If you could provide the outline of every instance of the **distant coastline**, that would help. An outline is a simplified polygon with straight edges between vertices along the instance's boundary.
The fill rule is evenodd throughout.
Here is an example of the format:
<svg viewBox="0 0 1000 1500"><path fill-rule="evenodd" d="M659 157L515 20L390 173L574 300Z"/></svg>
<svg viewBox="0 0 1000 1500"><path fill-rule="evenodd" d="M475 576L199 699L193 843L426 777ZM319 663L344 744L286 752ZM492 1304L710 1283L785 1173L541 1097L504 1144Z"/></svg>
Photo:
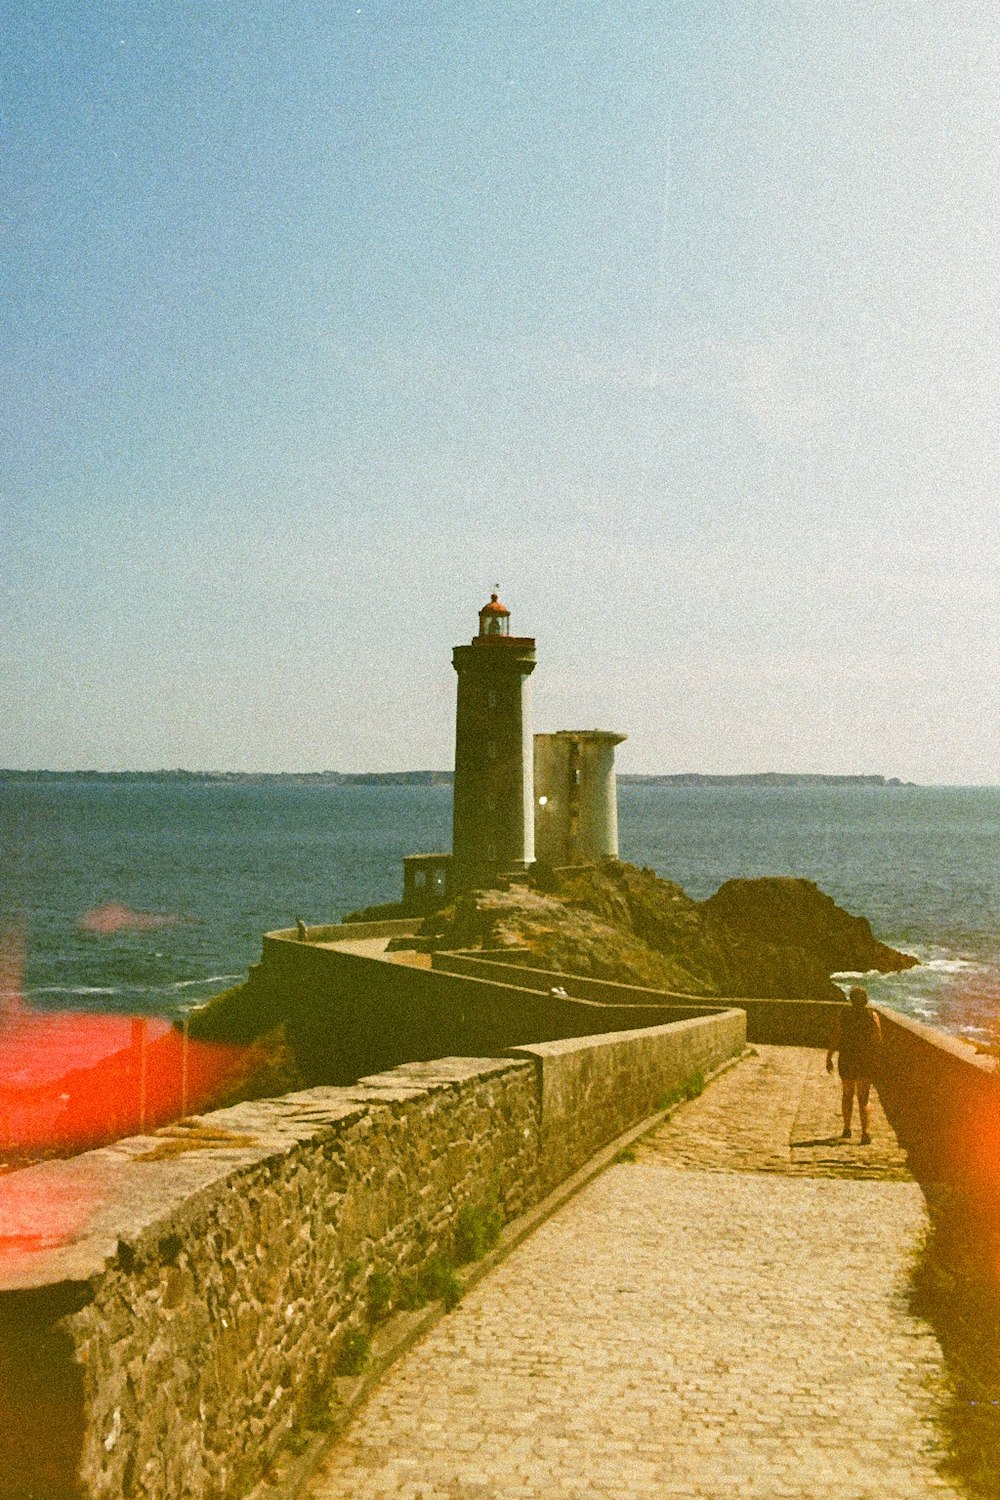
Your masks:
<svg viewBox="0 0 1000 1500"><path fill-rule="evenodd" d="M620 783L657 786L672 785L721 786L723 785L796 787L807 786L850 786L895 787L916 785L894 777L887 778L881 775L865 775L764 772L721 775L691 772L674 774L626 774L617 776Z"/></svg>
<svg viewBox="0 0 1000 1500"><path fill-rule="evenodd" d="M61 771L0 769L0 781L73 782L99 781L129 783L183 783L301 785L399 785L452 786L453 772L424 770L408 771L344 773L335 771L305 772L193 771L178 769L105 771L85 770Z"/></svg>
<svg viewBox="0 0 1000 1500"><path fill-rule="evenodd" d="M0 769L0 781L45 782L74 781L142 782L349 786L354 785L452 786L453 771L425 770L347 773L329 770L314 772L193 771L180 769L104 771L90 770L24 770ZM894 787L916 785L897 778L878 775L845 775L769 772L722 775L692 772L668 774L627 773L618 775L618 784L654 786L758 786L775 787L842 786Z"/></svg>

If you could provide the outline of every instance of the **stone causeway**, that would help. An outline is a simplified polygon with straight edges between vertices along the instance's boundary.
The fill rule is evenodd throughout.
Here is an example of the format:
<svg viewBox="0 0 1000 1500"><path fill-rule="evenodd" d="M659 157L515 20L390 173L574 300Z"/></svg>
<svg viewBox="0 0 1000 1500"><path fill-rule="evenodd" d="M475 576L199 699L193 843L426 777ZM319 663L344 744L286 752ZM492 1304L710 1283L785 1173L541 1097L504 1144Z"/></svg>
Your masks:
<svg viewBox="0 0 1000 1500"><path fill-rule="evenodd" d="M644 1138L548 1219L387 1373L305 1485L310 1500L544 1500L556 1496L619 1500L835 1500L900 1500L966 1494L953 1477L941 1415L949 1396L946 1366L935 1332L911 1309L907 1287L928 1224L923 1196L876 1100L871 1147L840 1140L839 1089L817 1049L759 1046Z"/></svg>

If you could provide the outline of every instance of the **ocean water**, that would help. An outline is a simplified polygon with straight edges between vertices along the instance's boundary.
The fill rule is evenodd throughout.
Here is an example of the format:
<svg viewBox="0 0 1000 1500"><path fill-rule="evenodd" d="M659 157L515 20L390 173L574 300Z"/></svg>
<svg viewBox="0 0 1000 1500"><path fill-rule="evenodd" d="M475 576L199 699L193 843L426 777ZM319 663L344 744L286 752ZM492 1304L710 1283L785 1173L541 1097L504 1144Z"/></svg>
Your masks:
<svg viewBox="0 0 1000 1500"><path fill-rule="evenodd" d="M260 935L269 928L338 919L347 909L400 896L402 854L450 848L451 788L224 784L209 782L14 782L0 783L0 920L24 934L24 995L35 1007L175 1015L243 977L260 952ZM871 978L872 997L976 1040L1000 1025L1000 789L892 787L620 787L621 856L679 882L701 899L729 877L786 874L812 878L848 910L868 916L878 937L921 958L921 967L902 975ZM112 903L166 920L101 934L79 924L88 913Z"/></svg>
<svg viewBox="0 0 1000 1500"><path fill-rule="evenodd" d="M634 786L619 790L620 844L625 856L681 883L690 894L702 900L726 878L789 874L813 880L847 910L868 918L878 938L919 958L922 966L897 975L865 977L871 998L974 1041L1000 1036L1000 788L846 786L786 788L646 788Z"/></svg>

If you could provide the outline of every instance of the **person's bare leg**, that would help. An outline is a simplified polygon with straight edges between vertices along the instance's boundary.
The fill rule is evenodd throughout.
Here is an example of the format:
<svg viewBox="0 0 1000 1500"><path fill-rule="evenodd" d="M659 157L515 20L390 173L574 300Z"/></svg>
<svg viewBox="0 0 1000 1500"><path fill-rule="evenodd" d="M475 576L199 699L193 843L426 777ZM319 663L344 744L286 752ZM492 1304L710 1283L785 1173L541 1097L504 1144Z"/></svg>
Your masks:
<svg viewBox="0 0 1000 1500"><path fill-rule="evenodd" d="M869 1144L871 1139L869 1128L870 1122L870 1109L869 1102L870 1080L858 1080L857 1085L857 1090L861 1128L861 1144Z"/></svg>
<svg viewBox="0 0 1000 1500"><path fill-rule="evenodd" d="M854 1081L842 1080L842 1099L843 1135L844 1139L850 1136L853 1107L854 1087Z"/></svg>

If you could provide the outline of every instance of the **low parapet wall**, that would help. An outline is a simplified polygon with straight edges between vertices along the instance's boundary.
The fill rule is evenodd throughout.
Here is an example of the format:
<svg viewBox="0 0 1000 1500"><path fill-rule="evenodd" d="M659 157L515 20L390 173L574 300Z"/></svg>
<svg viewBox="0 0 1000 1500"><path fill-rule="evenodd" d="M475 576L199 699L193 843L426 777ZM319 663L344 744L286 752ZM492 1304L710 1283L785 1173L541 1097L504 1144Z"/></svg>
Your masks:
<svg viewBox="0 0 1000 1500"><path fill-rule="evenodd" d="M565 1040L512 1049L512 1055L532 1059L537 1070L540 1105L542 1191L548 1191L634 1123L661 1108L689 1080L709 1072L725 1058L740 1053L746 1041L745 1017L741 1011L727 1010L710 1017L601 1037Z"/></svg>
<svg viewBox="0 0 1000 1500"><path fill-rule="evenodd" d="M283 1024L306 1083L346 1084L362 1075L413 1060L427 1060L444 1055L499 1055L510 1046L647 1027L738 1007L746 1012L748 1041L818 1047L828 1045L837 1008L834 1002L744 997L699 997L533 967L528 953L491 951L434 952L429 968L389 960L383 953L358 951L370 939L413 935L417 922L395 921L308 928L308 942L292 931L275 931L264 936L262 958L242 990L230 992L191 1017L190 1036L197 1040L246 1042Z"/></svg>
<svg viewBox="0 0 1000 1500"><path fill-rule="evenodd" d="M331 1377L348 1335L365 1329L378 1280L384 1292L453 1246L460 1213L489 1200L506 1220L520 1214L619 1132L645 1119L688 1072L718 1066L743 1044L743 1016L728 1012L640 1032L525 1048L521 1056L412 1063L346 1088L323 1088L241 1105L69 1160L43 1163L3 1178L0 1226L0 1500L235 1500L252 1486Z"/></svg>
<svg viewBox="0 0 1000 1500"><path fill-rule="evenodd" d="M48 1250L8 1245L0 1266L0 1494L7 1500L85 1496L103 1500L207 1500L244 1494L301 1417L304 1403L331 1377L345 1335L364 1325L368 1286L375 1271L398 1278L450 1247L456 1218L463 1206L493 1192L505 1218L530 1206L537 1197L539 1126L534 1070L522 1060L453 1060L401 1069L348 1090L321 1089L221 1110L190 1127L128 1141L69 1161L47 1163L6 1178L4 1198L60 1206L85 1221L61 1227L67 1243ZM48 1356L39 1405L38 1350Z"/></svg>
<svg viewBox="0 0 1000 1500"><path fill-rule="evenodd" d="M674 998L652 990L631 990L627 1002L614 996L629 987L605 986L600 999L552 995L551 988L561 977L549 975L545 989L507 982L485 965L476 975L415 967L376 956L295 940L294 934L272 932L264 937L263 958L250 982L271 1025L282 1021L306 1082L346 1084L360 1076L414 1060L427 1060L444 1055L496 1056L517 1045L647 1027L719 1012L725 1005L688 998Z"/></svg>
<svg viewBox="0 0 1000 1500"><path fill-rule="evenodd" d="M555 985L565 990L570 998L610 1005L637 1006L673 1005L700 1006L705 1010L737 1007L746 1011L748 1042L817 1047L828 1047L839 1005L836 1001L739 997L698 997L529 966L530 955L519 951L509 956L498 950L434 952L432 961L434 971L483 978L489 977L544 995Z"/></svg>
<svg viewBox="0 0 1000 1500"><path fill-rule="evenodd" d="M899 1013L885 1008L879 1010L884 1042L877 1085L882 1104L917 1176L924 1180L943 1182L961 1191L990 1222L995 1231L1000 1231L1000 1087L995 1058L977 1055L969 1045Z"/></svg>
<svg viewBox="0 0 1000 1500"><path fill-rule="evenodd" d="M304 940L312 943L387 937L410 936L418 932L422 924L423 917L415 917L333 924L305 925L306 936ZM267 935L287 940L299 940L298 929L283 929Z"/></svg>
<svg viewBox="0 0 1000 1500"><path fill-rule="evenodd" d="M436 951L432 954L432 969L437 972L468 975L513 985L538 993L548 993L555 984L564 989L571 998L589 1000L596 1003L626 1005L653 1005L665 1003L683 1005L725 1006L728 1002L591 977L535 967L530 964L530 953L508 957L502 950Z"/></svg>

